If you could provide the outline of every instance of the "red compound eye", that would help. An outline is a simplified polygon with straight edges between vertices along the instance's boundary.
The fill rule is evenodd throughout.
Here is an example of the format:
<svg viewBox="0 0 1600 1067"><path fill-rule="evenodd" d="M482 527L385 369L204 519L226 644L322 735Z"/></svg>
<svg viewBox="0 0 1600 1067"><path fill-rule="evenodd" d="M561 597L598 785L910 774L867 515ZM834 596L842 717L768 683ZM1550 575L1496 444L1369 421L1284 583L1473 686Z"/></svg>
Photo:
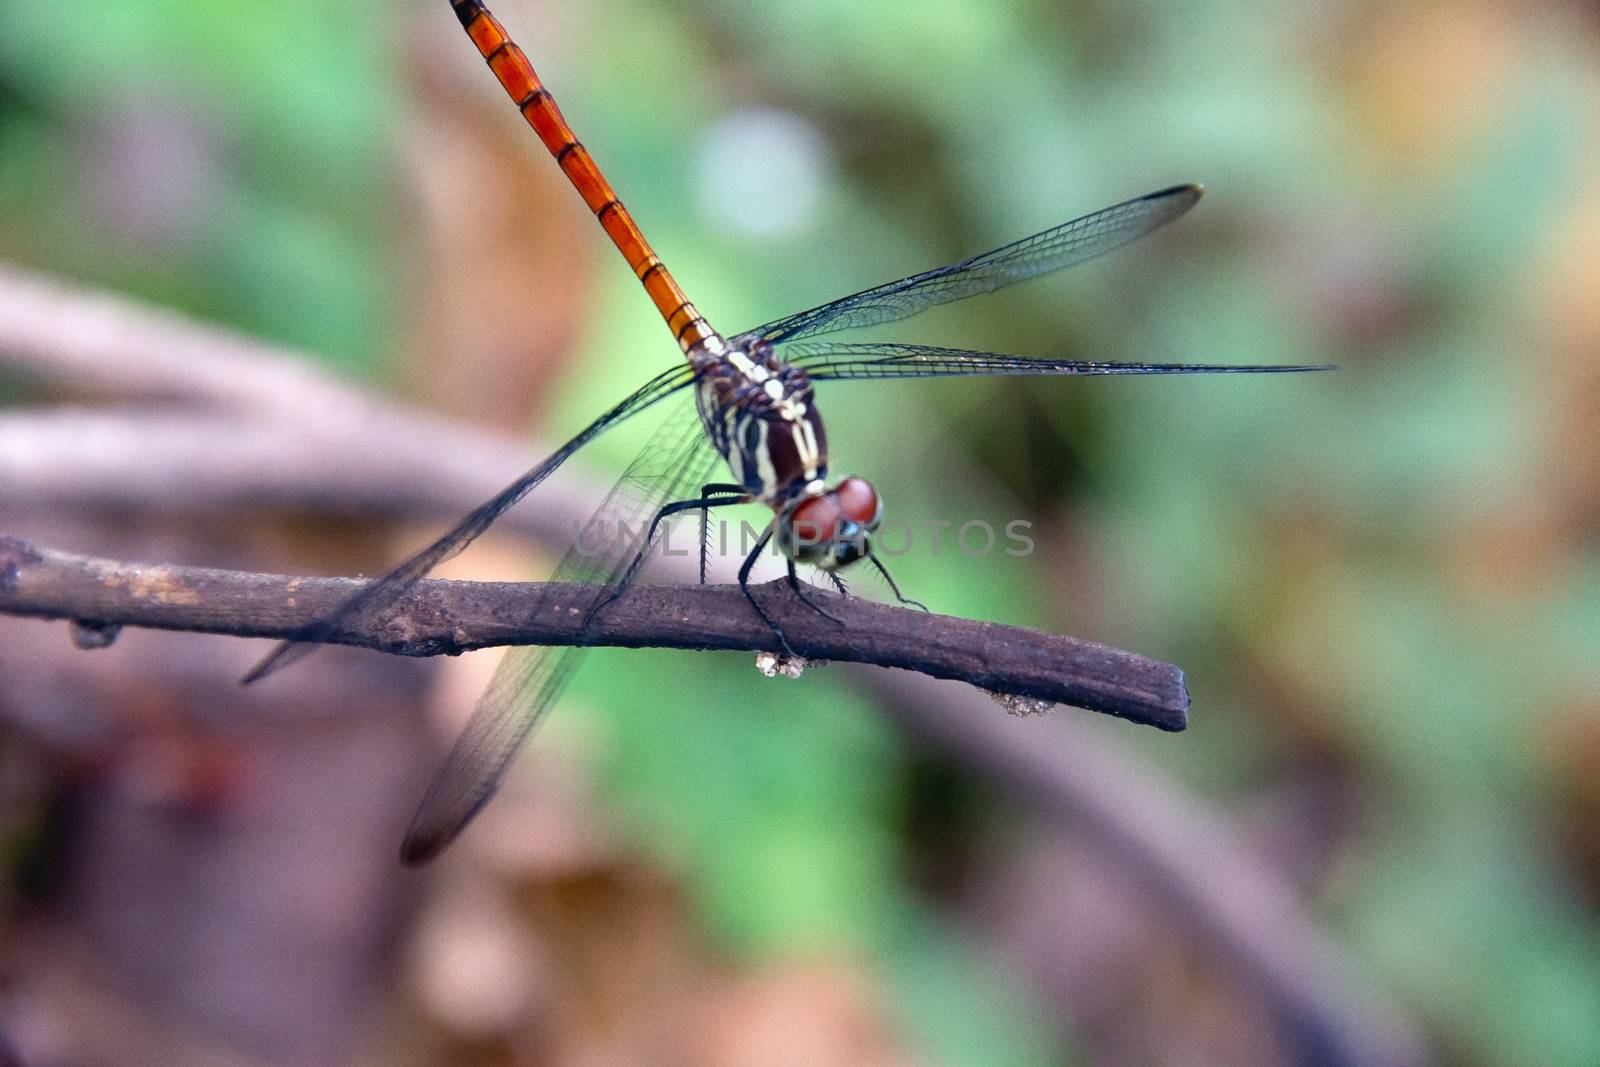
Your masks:
<svg viewBox="0 0 1600 1067"><path fill-rule="evenodd" d="M832 493L808 499L796 506L790 516L789 523L794 535L794 541L801 546L818 546L830 543L837 535L842 518L840 504L834 500Z"/></svg>
<svg viewBox="0 0 1600 1067"><path fill-rule="evenodd" d="M830 495L837 499L839 509L845 518L867 529L875 527L879 517L880 501L873 487L864 479L852 476L843 479Z"/></svg>

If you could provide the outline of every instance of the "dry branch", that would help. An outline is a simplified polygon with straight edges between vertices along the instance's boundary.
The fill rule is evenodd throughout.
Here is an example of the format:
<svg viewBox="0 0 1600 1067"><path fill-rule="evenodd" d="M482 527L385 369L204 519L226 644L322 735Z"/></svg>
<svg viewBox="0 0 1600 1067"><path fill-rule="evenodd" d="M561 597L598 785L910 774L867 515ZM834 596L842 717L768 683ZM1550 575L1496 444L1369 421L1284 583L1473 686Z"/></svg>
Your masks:
<svg viewBox="0 0 1600 1067"><path fill-rule="evenodd" d="M858 662L912 670L938 678L961 680L986 690L1086 708L1169 730L1183 730L1188 699L1181 671L1174 666L1078 639L1028 629L914 611L816 591L842 625L803 605L781 581L755 587L763 605L785 630L793 649L808 659ZM602 610L587 628L584 619L608 590L581 583L501 583L424 580L389 617L336 632L330 641L406 655L438 655L502 645L594 645L778 652L781 646L734 585L635 586ZM362 584L357 579L292 577L200 568L115 562L37 549L17 539L0 538L0 612L77 621L90 634L118 624L280 639L294 636L303 627L327 615Z"/></svg>

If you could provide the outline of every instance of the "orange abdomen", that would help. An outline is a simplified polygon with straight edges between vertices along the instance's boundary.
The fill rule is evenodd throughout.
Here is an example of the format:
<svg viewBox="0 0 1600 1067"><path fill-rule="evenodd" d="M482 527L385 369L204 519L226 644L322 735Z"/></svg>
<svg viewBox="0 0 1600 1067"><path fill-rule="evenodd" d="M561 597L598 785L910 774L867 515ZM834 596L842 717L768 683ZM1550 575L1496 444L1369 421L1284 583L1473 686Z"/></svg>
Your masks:
<svg viewBox="0 0 1600 1067"><path fill-rule="evenodd" d="M501 83L635 273L685 352L716 334L697 311L649 245L638 226L588 152L579 141L522 50L509 37L502 25L478 0L450 0L463 26Z"/></svg>

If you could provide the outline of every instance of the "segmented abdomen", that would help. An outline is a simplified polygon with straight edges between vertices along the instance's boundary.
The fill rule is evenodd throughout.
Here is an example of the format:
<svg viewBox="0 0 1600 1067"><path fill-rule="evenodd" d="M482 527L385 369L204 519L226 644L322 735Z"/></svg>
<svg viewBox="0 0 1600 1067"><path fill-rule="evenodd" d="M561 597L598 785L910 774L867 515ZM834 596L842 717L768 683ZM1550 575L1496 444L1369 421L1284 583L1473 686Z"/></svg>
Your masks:
<svg viewBox="0 0 1600 1067"><path fill-rule="evenodd" d="M524 53L480 0L450 0L453 8L468 34L512 100L541 139L635 273L685 352L716 336L648 244L642 232L575 134Z"/></svg>

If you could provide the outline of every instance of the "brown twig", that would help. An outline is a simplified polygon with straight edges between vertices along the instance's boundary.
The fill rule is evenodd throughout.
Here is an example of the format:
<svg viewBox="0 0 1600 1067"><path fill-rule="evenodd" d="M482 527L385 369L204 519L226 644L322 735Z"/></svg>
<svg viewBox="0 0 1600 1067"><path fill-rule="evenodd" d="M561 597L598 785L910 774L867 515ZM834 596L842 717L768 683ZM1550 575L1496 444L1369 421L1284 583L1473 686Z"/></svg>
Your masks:
<svg viewBox="0 0 1600 1067"><path fill-rule="evenodd" d="M805 606L780 582L756 587L756 594L802 657L904 668L939 678L964 681L985 690L1087 708L1168 730L1182 730L1188 701L1181 671L1170 665L1086 641L1023 628L918 612L817 591L838 623ZM422 582L397 611L374 624L357 623L332 635L329 641L407 655L438 655L502 645L594 645L778 652L781 644L733 585L635 586L606 606L587 627L585 618L609 590L579 583L499 583L432 580ZM326 615L362 584L356 579L292 577L210 569L114 562L38 549L16 539L0 538L0 612L77 621L85 635L124 625L285 639Z"/></svg>

